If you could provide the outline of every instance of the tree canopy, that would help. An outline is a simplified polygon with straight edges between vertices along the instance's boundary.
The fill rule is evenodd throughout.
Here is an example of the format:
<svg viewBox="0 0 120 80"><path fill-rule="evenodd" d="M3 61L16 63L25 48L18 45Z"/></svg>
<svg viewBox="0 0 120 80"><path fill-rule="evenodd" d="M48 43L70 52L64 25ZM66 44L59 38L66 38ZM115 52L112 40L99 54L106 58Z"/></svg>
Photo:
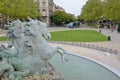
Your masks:
<svg viewBox="0 0 120 80"><path fill-rule="evenodd" d="M119 8L120 4L120 0L88 0L86 4L83 6L81 15L78 17L78 20L89 20L93 21L99 19L101 17L102 17L109 20L120 21L120 6Z"/></svg>
<svg viewBox="0 0 120 80"><path fill-rule="evenodd" d="M89 20L96 20L100 18L102 16L103 12L103 4L101 0L88 0L86 4L83 6L81 15L79 17L80 19Z"/></svg>
<svg viewBox="0 0 120 80"><path fill-rule="evenodd" d="M70 22L75 21L75 19L74 15L66 13L67 12L61 11L55 11L52 17L52 22L58 25L60 25L64 23L69 23Z"/></svg>
<svg viewBox="0 0 120 80"><path fill-rule="evenodd" d="M120 21L120 0L104 0L104 17L107 19L111 20L115 20Z"/></svg>
<svg viewBox="0 0 120 80"><path fill-rule="evenodd" d="M66 21L65 22L67 23L76 21L75 20L75 16L72 14L67 13L66 17Z"/></svg>
<svg viewBox="0 0 120 80"><path fill-rule="evenodd" d="M31 17L35 17L39 16L37 6L35 2L32 1L34 0L0 0L0 13L4 14L13 18L21 18L29 16Z"/></svg>

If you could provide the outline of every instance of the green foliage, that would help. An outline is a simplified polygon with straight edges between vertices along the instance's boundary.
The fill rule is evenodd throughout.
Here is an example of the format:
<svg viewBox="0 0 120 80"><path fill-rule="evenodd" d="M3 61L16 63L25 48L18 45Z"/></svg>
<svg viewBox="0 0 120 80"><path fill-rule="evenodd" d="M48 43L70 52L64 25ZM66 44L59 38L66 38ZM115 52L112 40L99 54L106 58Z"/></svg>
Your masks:
<svg viewBox="0 0 120 80"><path fill-rule="evenodd" d="M119 34L120 32L120 23L117 30L118 32Z"/></svg>
<svg viewBox="0 0 120 80"><path fill-rule="evenodd" d="M91 30L69 30L65 31L61 31L51 32L52 38L51 40L56 41L64 41L77 42L90 42L103 41L107 41L107 37L102 34L98 33L97 31Z"/></svg>
<svg viewBox="0 0 120 80"><path fill-rule="evenodd" d="M75 19L74 15L66 13L67 12L61 11L58 11L54 12L54 13L52 17L52 22L58 25L60 25L64 23L68 23L75 20Z"/></svg>
<svg viewBox="0 0 120 80"><path fill-rule="evenodd" d="M52 21L56 24L63 24L61 23L65 22L66 13L63 11L57 11L53 14L52 19Z"/></svg>
<svg viewBox="0 0 120 80"><path fill-rule="evenodd" d="M93 21L98 19L102 16L106 19L114 21L120 21L120 14L119 16L120 12L120 0L88 0L86 4L83 6L81 15L78 17L78 20L88 20Z"/></svg>
<svg viewBox="0 0 120 80"><path fill-rule="evenodd" d="M39 15L37 10L38 10L35 2L32 1L34 0L0 0L0 13L4 14L13 18L23 18L28 16L33 17L37 17Z"/></svg>
<svg viewBox="0 0 120 80"><path fill-rule="evenodd" d="M78 17L78 20L93 20L93 21L98 19L102 16L103 8L103 2L100 0L88 0L86 4L83 6L81 15Z"/></svg>
<svg viewBox="0 0 120 80"><path fill-rule="evenodd" d="M75 20L75 16L71 14L67 14L66 17L65 23L74 22Z"/></svg>
<svg viewBox="0 0 120 80"><path fill-rule="evenodd" d="M79 21L84 21L84 20L80 14L77 19Z"/></svg>
<svg viewBox="0 0 120 80"><path fill-rule="evenodd" d="M104 0L104 17L107 19L111 20L115 20L120 21L120 0Z"/></svg>

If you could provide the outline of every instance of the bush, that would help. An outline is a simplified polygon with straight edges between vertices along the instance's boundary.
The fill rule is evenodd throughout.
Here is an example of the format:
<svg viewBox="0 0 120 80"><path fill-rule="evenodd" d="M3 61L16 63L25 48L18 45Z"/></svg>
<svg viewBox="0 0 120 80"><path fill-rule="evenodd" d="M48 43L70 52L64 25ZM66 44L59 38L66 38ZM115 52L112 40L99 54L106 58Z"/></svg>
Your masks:
<svg viewBox="0 0 120 80"><path fill-rule="evenodd" d="M120 32L120 23L117 30L118 32L119 34Z"/></svg>

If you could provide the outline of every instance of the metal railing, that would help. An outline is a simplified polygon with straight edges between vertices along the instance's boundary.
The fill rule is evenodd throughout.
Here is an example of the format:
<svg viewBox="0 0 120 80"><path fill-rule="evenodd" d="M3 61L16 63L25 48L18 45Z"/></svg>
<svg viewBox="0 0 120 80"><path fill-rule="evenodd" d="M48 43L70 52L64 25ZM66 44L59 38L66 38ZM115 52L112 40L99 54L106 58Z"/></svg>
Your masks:
<svg viewBox="0 0 120 80"><path fill-rule="evenodd" d="M109 52L108 53L117 55L119 52L120 51L109 48L96 45L87 44L87 43L74 42L70 42L58 41L50 41L50 43L55 43L60 44L71 45L80 47L92 49L105 52Z"/></svg>

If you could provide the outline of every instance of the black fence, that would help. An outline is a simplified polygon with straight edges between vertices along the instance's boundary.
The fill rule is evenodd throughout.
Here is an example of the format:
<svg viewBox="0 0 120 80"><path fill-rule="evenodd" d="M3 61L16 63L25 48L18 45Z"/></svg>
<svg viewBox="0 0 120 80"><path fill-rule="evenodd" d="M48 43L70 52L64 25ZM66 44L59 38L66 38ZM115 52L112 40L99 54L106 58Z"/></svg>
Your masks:
<svg viewBox="0 0 120 80"><path fill-rule="evenodd" d="M86 43L72 42L68 42L54 41L50 41L51 43L64 44L68 45L72 45L80 47L92 49L105 52L109 52L108 53L117 55L119 53L118 50L116 50L109 48L104 47L96 45L86 44Z"/></svg>

